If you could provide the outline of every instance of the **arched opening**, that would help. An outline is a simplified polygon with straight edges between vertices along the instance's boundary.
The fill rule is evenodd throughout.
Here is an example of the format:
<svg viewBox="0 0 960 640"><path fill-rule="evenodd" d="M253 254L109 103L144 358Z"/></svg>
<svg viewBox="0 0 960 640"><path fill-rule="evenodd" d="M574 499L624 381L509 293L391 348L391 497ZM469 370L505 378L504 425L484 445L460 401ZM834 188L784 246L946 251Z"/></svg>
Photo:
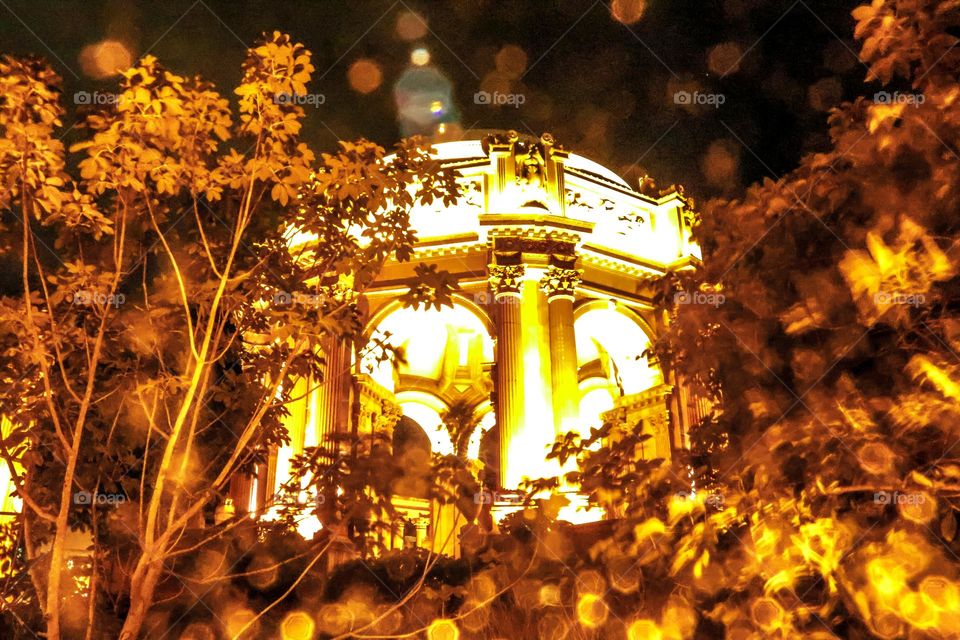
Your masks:
<svg viewBox="0 0 960 640"><path fill-rule="evenodd" d="M599 427L602 423L601 414L613 408L619 398L638 394L663 383L662 372L643 355L652 342L649 329L637 315L624 307L602 301L595 301L578 308L575 319L576 344L581 397L579 401L581 425L585 436L591 427Z"/></svg>

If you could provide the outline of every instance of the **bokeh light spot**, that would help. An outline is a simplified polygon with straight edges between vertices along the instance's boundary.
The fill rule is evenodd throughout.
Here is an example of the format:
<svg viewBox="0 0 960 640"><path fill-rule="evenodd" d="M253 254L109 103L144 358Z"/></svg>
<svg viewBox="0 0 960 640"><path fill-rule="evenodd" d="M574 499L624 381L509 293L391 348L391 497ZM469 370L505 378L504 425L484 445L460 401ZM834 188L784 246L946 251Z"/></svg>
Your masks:
<svg viewBox="0 0 960 640"><path fill-rule="evenodd" d="M721 188L734 186L738 183L739 169L739 156L736 146L727 140L717 140L710 144L705 155L701 161L701 168L708 183Z"/></svg>
<svg viewBox="0 0 960 640"><path fill-rule="evenodd" d="M613 0L610 5L610 11L613 18L619 22L629 25L638 22L643 15L646 9L646 0Z"/></svg>
<svg viewBox="0 0 960 640"><path fill-rule="evenodd" d="M429 63L431 58L429 50L424 47L418 47L411 52L410 60L413 65L418 66L423 66Z"/></svg>
<svg viewBox="0 0 960 640"><path fill-rule="evenodd" d="M628 640L660 640L663 636L656 623L651 620L645 619L639 619L630 624L627 630L627 636Z"/></svg>
<svg viewBox="0 0 960 640"><path fill-rule="evenodd" d="M365 94L373 92L381 85L383 77L381 68L376 62L370 59L363 58L355 61L349 68L348 73L348 81L352 89L360 93Z"/></svg>
<svg viewBox="0 0 960 640"><path fill-rule="evenodd" d="M428 640L458 640L460 633L459 629L453 621L446 619L437 619L431 623L427 630L427 636Z"/></svg>
<svg viewBox="0 0 960 640"><path fill-rule="evenodd" d="M300 611L294 611L287 615L281 623L281 637L285 640L311 640L314 634L315 624L313 620L307 613Z"/></svg>
<svg viewBox="0 0 960 640"><path fill-rule="evenodd" d="M576 607L577 618L582 625L588 628L596 628L602 625L606 622L609 612L609 608L602 598L592 593L584 593L578 600Z"/></svg>
<svg viewBox="0 0 960 640"><path fill-rule="evenodd" d="M743 55L741 46L735 42L724 42L713 47L708 51L707 61L710 71L721 76L735 73L739 68Z"/></svg>
<svg viewBox="0 0 960 640"><path fill-rule="evenodd" d="M128 68L133 64L133 54L124 43L114 40L106 40L84 47L79 54L79 62L84 73L93 78L102 79L117 75Z"/></svg>
<svg viewBox="0 0 960 640"><path fill-rule="evenodd" d="M402 39L408 41L416 40L424 37L427 33L428 29L426 21L422 16L412 11L404 11L398 15L395 27L397 35Z"/></svg>
<svg viewBox="0 0 960 640"><path fill-rule="evenodd" d="M518 46L514 45L506 45L500 49L495 58L496 69L502 74L508 78L513 79L518 79L527 68L528 60L526 52Z"/></svg>

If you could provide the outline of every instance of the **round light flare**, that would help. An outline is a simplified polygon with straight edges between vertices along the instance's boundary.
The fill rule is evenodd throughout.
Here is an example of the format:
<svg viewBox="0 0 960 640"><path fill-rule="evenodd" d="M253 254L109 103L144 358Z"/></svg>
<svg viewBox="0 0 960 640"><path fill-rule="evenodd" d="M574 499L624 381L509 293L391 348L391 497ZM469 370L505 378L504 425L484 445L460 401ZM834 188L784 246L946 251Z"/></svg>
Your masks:
<svg viewBox="0 0 960 640"><path fill-rule="evenodd" d="M256 589L263 591L268 589L274 585L279 576L279 568L274 558L268 555L264 554L255 557L246 568L246 579L249 584Z"/></svg>
<svg viewBox="0 0 960 640"><path fill-rule="evenodd" d="M315 628L314 620L306 613L302 611L294 611L287 615L281 623L280 627L281 637L284 640L311 640L314 634Z"/></svg>
<svg viewBox="0 0 960 640"><path fill-rule="evenodd" d="M878 442L871 442L863 446L858 453L857 457L861 467L866 471L874 475L880 475L892 472L894 468L895 457L890 448L883 444Z"/></svg>
<svg viewBox="0 0 960 640"><path fill-rule="evenodd" d="M900 514L906 519L919 524L924 524L928 523L935 518L938 512L937 501L933 496L925 492L918 492L903 496L905 499L898 504Z"/></svg>
<svg viewBox="0 0 960 640"><path fill-rule="evenodd" d="M939 610L948 611L960 609L960 590L956 583L950 581L942 576L928 576L922 580L919 586L920 593L926 596Z"/></svg>
<svg viewBox="0 0 960 640"><path fill-rule="evenodd" d="M903 619L913 626L923 629L929 629L937 627L938 617L938 612L933 600L921 593L911 592L904 595L899 602L899 612Z"/></svg>
<svg viewBox="0 0 960 640"><path fill-rule="evenodd" d="M763 629L769 631L777 628L782 625L783 617L784 612L779 603L771 598L765 597L757 599L751 606L751 616L754 622Z"/></svg>
<svg viewBox="0 0 960 640"><path fill-rule="evenodd" d="M434 100L430 105L430 110L433 115L438 116L443 114L444 110L444 103L439 100Z"/></svg>
<svg viewBox="0 0 960 640"><path fill-rule="evenodd" d="M593 593L585 593L580 596L577 602L576 608L577 618L581 625L588 628L593 629L600 627L606 622L609 614L609 607L601 597Z"/></svg>
<svg viewBox="0 0 960 640"><path fill-rule="evenodd" d="M473 577L468 586L468 590L469 598L480 601L490 600L495 597L498 589L497 583L489 573L482 573Z"/></svg>
<svg viewBox="0 0 960 640"><path fill-rule="evenodd" d="M711 72L723 76L736 72L739 68L740 63L743 57L742 48L737 42L723 42L711 48L708 53L707 60L708 66Z"/></svg>
<svg viewBox="0 0 960 640"><path fill-rule="evenodd" d="M429 50L424 47L418 47L411 52L410 59L411 63L416 66L424 66L430 63L431 57Z"/></svg>
<svg viewBox="0 0 960 640"><path fill-rule="evenodd" d="M240 608L233 610L227 614L224 620L224 624L228 637L240 637L240 633L244 633L246 637L256 637L257 623L250 624L256 617L256 613L250 609L246 608Z"/></svg>
<svg viewBox="0 0 960 640"><path fill-rule="evenodd" d="M613 0L610 5L610 11L613 18L623 24L629 25L638 22L642 17L646 9L646 0Z"/></svg>
<svg viewBox="0 0 960 640"><path fill-rule="evenodd" d="M517 45L506 45L499 50L495 57L495 64L497 71L507 78L511 80L519 79L527 68L528 62L528 57L525 51Z"/></svg>
<svg viewBox="0 0 960 640"><path fill-rule="evenodd" d="M435 619L429 626L427 630L427 636L428 640L459 640L460 634L459 629L454 622L448 619Z"/></svg>
<svg viewBox="0 0 960 640"><path fill-rule="evenodd" d="M874 632L883 639L891 639L900 637L902 629L902 625L900 620L894 612L886 611L882 611L876 615L872 622Z"/></svg>
<svg viewBox="0 0 960 640"><path fill-rule="evenodd" d="M636 561L631 558L626 556L612 558L607 564L607 572L611 588L621 593L627 594L635 592L639 589L642 578L642 570Z"/></svg>
<svg viewBox="0 0 960 640"><path fill-rule="evenodd" d="M416 40L424 37L428 31L428 27L425 19L420 15L412 11L404 11L398 15L395 25L395 30L397 34L402 40L409 41Z"/></svg>
<svg viewBox="0 0 960 640"><path fill-rule="evenodd" d="M585 570L578 573L577 580L577 587L579 592L598 595L606 592L607 586L606 581L602 575L597 571L593 570Z"/></svg>
<svg viewBox="0 0 960 640"><path fill-rule="evenodd" d="M560 587L555 584L548 583L540 587L538 594L538 599L541 606L559 606L562 604Z"/></svg>
<svg viewBox="0 0 960 640"><path fill-rule="evenodd" d="M353 610L349 607L341 603L332 603L322 607L318 617L323 631L330 635L339 635L349 632L354 626L356 621Z"/></svg>
<svg viewBox="0 0 960 640"><path fill-rule="evenodd" d="M464 629L473 634L479 634L486 628L489 623L490 615L490 606L482 602L468 599L464 601L460 611L461 618L460 622Z"/></svg>
<svg viewBox="0 0 960 640"><path fill-rule="evenodd" d="M381 85L383 78L383 74L380 66L376 61L366 58L362 58L353 62L350 66L348 70L347 76L350 87L355 91L362 94L368 94L373 92Z"/></svg>
<svg viewBox="0 0 960 640"><path fill-rule="evenodd" d="M125 44L116 40L105 40L84 47L79 54L79 62L84 73L92 78L103 79L117 75L122 71L132 66L134 58L132 53Z"/></svg>
<svg viewBox="0 0 960 640"><path fill-rule="evenodd" d="M661 640L663 635L660 629L654 621L647 619L638 619L631 623L627 630L627 640Z"/></svg>
<svg viewBox="0 0 960 640"><path fill-rule="evenodd" d="M570 636L570 626L564 618L554 613L550 613L540 618L537 624L538 633L538 637L547 640L564 640Z"/></svg>
<svg viewBox="0 0 960 640"><path fill-rule="evenodd" d="M705 154L701 159L701 169L708 183L718 187L724 187L738 180L740 168L740 159L738 149L728 140L715 140L709 146Z"/></svg>

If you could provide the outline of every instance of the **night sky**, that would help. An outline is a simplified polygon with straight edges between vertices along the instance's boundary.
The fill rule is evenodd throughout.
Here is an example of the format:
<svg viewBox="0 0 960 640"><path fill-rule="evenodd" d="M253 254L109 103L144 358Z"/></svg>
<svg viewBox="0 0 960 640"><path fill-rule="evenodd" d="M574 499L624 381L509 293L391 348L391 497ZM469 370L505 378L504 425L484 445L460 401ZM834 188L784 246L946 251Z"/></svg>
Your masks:
<svg viewBox="0 0 960 640"><path fill-rule="evenodd" d="M135 58L149 51L174 72L201 75L232 96L245 48L264 31L286 31L314 52L315 79L309 90L322 94L323 104L309 106L305 135L317 150L331 150L338 138L368 137L388 146L415 125L400 126L394 87L412 67L410 53L419 46L428 50L433 80L449 81L450 98L435 103L436 114L418 129L431 132L443 121L448 138L472 129L512 128L529 133L551 132L568 148L608 165L636 185L636 178L649 172L662 187L678 181L696 196L737 196L749 182L790 171L804 153L826 148L827 110L844 99L873 94L879 87L863 85L864 67L856 60L851 11L859 3L846 0L686 0L615 0L614 5L588 0L443 0L424 2L297 0L251 1L183 0L106 2L1 0L0 5L0 49L5 53L34 53L48 58L63 76L67 98L79 91L111 91L117 77L95 79L84 61L83 48L107 40L121 42ZM475 93L484 89L522 97L523 105L476 104ZM696 106L675 103L677 90L709 102ZM416 88L422 76L412 75L405 86ZM421 14L427 27L410 15Z"/></svg>

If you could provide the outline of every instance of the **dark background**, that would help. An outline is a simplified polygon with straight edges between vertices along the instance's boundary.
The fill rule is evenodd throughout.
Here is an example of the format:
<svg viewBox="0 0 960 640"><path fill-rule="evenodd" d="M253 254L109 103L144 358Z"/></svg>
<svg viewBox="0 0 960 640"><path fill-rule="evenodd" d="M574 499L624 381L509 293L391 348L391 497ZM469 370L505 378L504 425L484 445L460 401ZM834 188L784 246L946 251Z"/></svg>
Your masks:
<svg viewBox="0 0 960 640"><path fill-rule="evenodd" d="M106 2L0 0L0 52L42 54L63 75L65 93L113 90L117 78L92 79L80 60L83 47L108 39L121 41L135 58L148 51L176 73L202 75L228 96L238 81L244 49L264 31L286 31L314 52L315 80L310 89L324 95L324 105L309 107L305 135L317 150L331 150L338 138L368 137L388 146L401 135L393 87L409 64L409 52L419 45L429 49L432 65L450 80L453 101L436 120L447 121L448 136L472 129L511 128L530 133L551 132L567 147L609 166L633 183L647 171L663 186L679 181L697 196L736 196L748 183L791 170L802 155L827 146L827 108L860 94L872 95L879 87L864 85L865 68L856 60L851 11L860 2L799 0L647 0L642 17L628 26L614 19L606 1L578 0L402 0L291 0L253 1L183 0ZM378 89L365 94L351 88L347 69L361 57L374 61L383 71ZM500 87L525 96L521 107L474 104L474 93L483 87ZM422 37L408 42L398 35L397 18L406 10L420 13L430 27ZM724 94L723 106L677 106L672 96L677 89ZM500 57L508 63L527 58L522 77L496 81L497 55L505 45L519 46Z"/></svg>

